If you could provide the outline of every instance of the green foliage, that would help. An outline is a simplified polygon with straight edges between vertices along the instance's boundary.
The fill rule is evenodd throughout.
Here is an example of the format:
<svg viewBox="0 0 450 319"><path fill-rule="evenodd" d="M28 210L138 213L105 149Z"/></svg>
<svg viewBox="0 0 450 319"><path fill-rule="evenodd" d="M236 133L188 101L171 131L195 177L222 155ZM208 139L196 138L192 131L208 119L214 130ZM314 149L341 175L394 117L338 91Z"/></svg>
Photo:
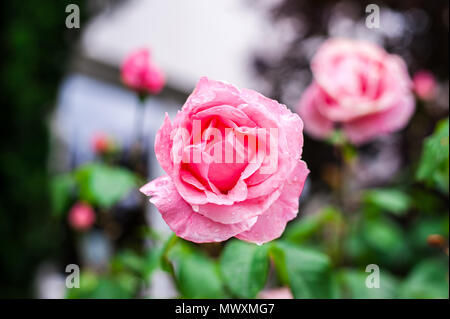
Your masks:
<svg viewBox="0 0 450 319"><path fill-rule="evenodd" d="M71 199L71 195L75 189L76 182L72 174L64 174L53 177L50 183L50 196L52 207L52 211L55 216L60 216L65 213L68 208Z"/></svg>
<svg viewBox="0 0 450 319"><path fill-rule="evenodd" d="M379 288L368 288L366 285L366 280L370 273L353 269L343 269L337 273L337 279L342 292L341 298L364 299L390 299L398 297L398 280L386 271L381 269L379 274L380 276L380 284Z"/></svg>
<svg viewBox="0 0 450 319"><path fill-rule="evenodd" d="M448 238L449 233L448 220L448 214L441 217L421 217L416 220L411 226L409 234L409 241L417 250L426 251L431 253L433 252L427 243L428 236L435 234L443 236Z"/></svg>
<svg viewBox="0 0 450 319"><path fill-rule="evenodd" d="M408 258L408 249L404 232L397 224L381 217L380 219L370 220L363 225L364 238L371 248L384 255L386 259L393 260Z"/></svg>
<svg viewBox="0 0 450 319"><path fill-rule="evenodd" d="M408 211L411 206L411 200L407 193L397 189L372 189L364 192L363 199L365 204L378 211L386 211L398 216L404 215Z"/></svg>
<svg viewBox="0 0 450 319"><path fill-rule="evenodd" d="M406 280L402 285L401 290L401 298L449 298L449 288L448 275L449 271L448 258L445 262L440 259L428 259L417 264L409 274Z"/></svg>
<svg viewBox="0 0 450 319"><path fill-rule="evenodd" d="M180 241L169 253L169 259L173 264L174 273L179 291L183 298L199 299L200 298L223 298L227 297L221 277L219 267L216 261L212 260L199 251L190 246L190 245Z"/></svg>
<svg viewBox="0 0 450 319"><path fill-rule="evenodd" d="M233 240L227 244L223 252L220 260L221 272L225 283L231 292L235 295L242 298L254 298L264 286L266 281L269 268L268 251L268 245L259 246L241 241Z"/></svg>
<svg viewBox="0 0 450 319"><path fill-rule="evenodd" d="M117 256L113 259L112 263L112 267L114 270L119 272L125 270L129 270L136 274L141 275L145 274L145 259L133 251L131 250L126 250L117 254Z"/></svg>
<svg viewBox="0 0 450 319"><path fill-rule="evenodd" d="M414 209L422 214L433 215L437 215L448 210L448 205L442 197L436 195L436 193L432 190L426 190L418 187L411 190L410 191L413 202L412 205Z"/></svg>
<svg viewBox="0 0 450 319"><path fill-rule="evenodd" d="M281 277L287 277L289 285L295 298L331 298L336 297L336 293L334 289L331 270L331 263L328 257L318 251L303 248L286 242L279 241L272 243L271 248L273 258L277 259L276 264L277 272L281 272Z"/></svg>
<svg viewBox="0 0 450 319"><path fill-rule="evenodd" d="M385 217L379 217L375 218L362 220L360 223L352 225L352 228L345 240L345 248L346 254L360 264L366 264L371 263L374 259L380 265L396 268L400 268L406 265L410 260L411 256L411 252L406 234L400 226L395 222Z"/></svg>
<svg viewBox="0 0 450 319"><path fill-rule="evenodd" d="M417 181L423 181L428 185L436 188L448 195L449 189L449 120L448 118L438 123L434 133L425 140L422 155L416 175Z"/></svg>
<svg viewBox="0 0 450 319"><path fill-rule="evenodd" d="M299 220L288 227L284 235L283 235L286 240L292 241L297 243L301 243L307 240L318 233L318 232L322 227L331 223L340 222L341 220L341 213L334 207L326 207L318 213L299 218Z"/></svg>
<svg viewBox="0 0 450 319"><path fill-rule="evenodd" d="M114 276L110 275L106 276L106 275L99 276L90 272L83 272L80 277L80 288L67 289L67 293L66 297L70 299L119 299L132 298L136 290L138 283L137 278L125 272Z"/></svg>
<svg viewBox="0 0 450 319"><path fill-rule="evenodd" d="M77 200L81 200L105 209L111 208L115 204L126 196L132 189L137 187L137 178L135 174L125 168L110 166L106 164L96 163L90 163L79 167L74 172L54 176L50 182L50 196L53 216L60 217L68 211L70 204Z"/></svg>
<svg viewBox="0 0 450 319"><path fill-rule="evenodd" d="M95 205L105 208L109 208L120 200L130 192L132 188L137 186L135 175L129 171L123 168L109 166L104 164L92 163L81 167L74 173L79 186L80 198L83 200Z"/></svg>

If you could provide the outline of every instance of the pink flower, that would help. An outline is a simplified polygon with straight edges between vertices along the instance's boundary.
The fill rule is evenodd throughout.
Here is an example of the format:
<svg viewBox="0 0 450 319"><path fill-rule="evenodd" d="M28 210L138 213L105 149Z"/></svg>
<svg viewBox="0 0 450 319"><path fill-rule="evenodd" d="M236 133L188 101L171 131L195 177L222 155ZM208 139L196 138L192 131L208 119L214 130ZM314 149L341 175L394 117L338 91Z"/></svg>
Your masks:
<svg viewBox="0 0 450 319"><path fill-rule="evenodd" d="M131 53L125 60L121 69L121 75L123 83L133 89L140 92L146 92L156 94L160 92L164 86L165 82L165 77L163 73L154 63L151 59L149 50L145 49L141 49Z"/></svg>
<svg viewBox="0 0 450 319"><path fill-rule="evenodd" d="M92 141L92 149L93 149L95 153L100 153L98 154L105 153L110 147L110 141L107 135L103 133L97 133L93 136Z"/></svg>
<svg viewBox="0 0 450 319"><path fill-rule="evenodd" d="M91 206L87 204L82 202L78 202L70 209L68 217L69 223L74 229L82 231L91 228L94 223L96 218L95 213Z"/></svg>
<svg viewBox="0 0 450 319"><path fill-rule="evenodd" d="M302 132L303 124L299 116L291 112L284 106L252 90L240 89L226 83L210 80L203 77L172 123L167 116L156 137L155 146L156 157L167 174L152 181L140 189L158 209L169 226L178 236L193 242L220 242L234 236L245 241L263 243L279 237L283 232L287 222L295 218L298 212L299 197L309 171L301 158L303 139Z"/></svg>
<svg viewBox="0 0 450 319"><path fill-rule="evenodd" d="M426 70L422 70L415 73L413 77L414 90L418 97L424 100L431 100L435 96L437 84L434 75L430 72Z"/></svg>
<svg viewBox="0 0 450 319"><path fill-rule="evenodd" d="M269 289L261 291L258 295L259 299L293 299L293 297L292 293L288 287L280 287L282 288L277 288Z"/></svg>
<svg viewBox="0 0 450 319"><path fill-rule="evenodd" d="M325 138L329 136L337 125L342 128L343 132L352 143L359 144L369 141L380 135L390 133L401 129L406 126L414 111L415 104L411 89L411 82L405 64L399 56L389 54L375 44L345 39L332 39L325 42L314 56L311 64L314 80L304 93L298 105L298 111L304 121L306 131L312 136L318 138Z"/></svg>

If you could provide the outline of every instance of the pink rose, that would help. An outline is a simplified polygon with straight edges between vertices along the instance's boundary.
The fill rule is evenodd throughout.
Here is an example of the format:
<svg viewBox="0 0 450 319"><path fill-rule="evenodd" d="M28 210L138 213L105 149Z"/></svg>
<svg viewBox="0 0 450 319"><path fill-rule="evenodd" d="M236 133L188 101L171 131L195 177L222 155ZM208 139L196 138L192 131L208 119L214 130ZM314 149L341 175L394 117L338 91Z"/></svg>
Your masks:
<svg viewBox="0 0 450 319"><path fill-rule="evenodd" d="M156 137L155 146L156 157L167 174L152 181L140 189L158 209L169 226L178 236L193 242L220 242L234 236L245 241L263 243L279 237L283 232L287 222L295 218L298 212L299 197L309 171L301 158L303 139L302 132L303 124L299 116L289 111L285 106L254 91L246 89L241 90L229 84L202 78L172 123L167 116Z"/></svg>
<svg viewBox="0 0 450 319"><path fill-rule="evenodd" d="M304 93L298 105L298 111L304 121L306 131L312 136L318 138L327 138L336 126L341 127L345 135L352 143L357 144L367 142L380 135L399 130L406 126L414 111L415 104L411 89L411 83L406 66L402 59L398 56L389 54L375 44L347 39L332 39L325 42L314 56L311 64L314 80Z"/></svg>
<svg viewBox="0 0 450 319"><path fill-rule="evenodd" d="M437 84L434 75L430 72L426 70L422 70L414 73L413 80L414 90L418 97L424 100L431 100L435 96Z"/></svg>
<svg viewBox="0 0 450 319"><path fill-rule="evenodd" d="M130 54L125 60L121 69L121 75L123 83L134 90L141 92L146 92L156 94L160 92L164 86L165 82L165 77L163 73L154 63L151 59L150 52L146 49L140 49Z"/></svg>
<svg viewBox="0 0 450 319"><path fill-rule="evenodd" d="M96 218L95 213L91 206L85 203L78 202L70 209L68 217L69 223L74 229L82 231L91 228L94 223Z"/></svg>

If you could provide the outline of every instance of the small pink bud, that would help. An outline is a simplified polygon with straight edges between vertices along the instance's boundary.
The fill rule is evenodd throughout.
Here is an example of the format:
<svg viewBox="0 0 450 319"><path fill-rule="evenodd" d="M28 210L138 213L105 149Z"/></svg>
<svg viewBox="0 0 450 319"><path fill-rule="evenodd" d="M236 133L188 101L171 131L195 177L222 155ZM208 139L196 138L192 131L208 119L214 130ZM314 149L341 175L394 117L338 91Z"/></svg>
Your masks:
<svg viewBox="0 0 450 319"><path fill-rule="evenodd" d="M110 139L103 133L98 133L94 135L92 139L92 148L94 152L99 153L104 153L110 148L111 144Z"/></svg>
<svg viewBox="0 0 450 319"><path fill-rule="evenodd" d="M125 59L121 69L121 75L123 83L127 86L135 90L140 92L156 94L160 92L164 86L165 82L165 77L163 73L151 59L150 51L146 49L140 49L129 54Z"/></svg>
<svg viewBox="0 0 450 319"><path fill-rule="evenodd" d="M74 229L82 231L91 228L94 223L96 218L95 213L91 206L87 204L82 202L78 202L70 209L68 217L69 223Z"/></svg>
<svg viewBox="0 0 450 319"><path fill-rule="evenodd" d="M430 100L435 97L437 85L436 80L433 74L429 71L425 70L417 71L413 77L414 92L415 91L418 97L424 100Z"/></svg>

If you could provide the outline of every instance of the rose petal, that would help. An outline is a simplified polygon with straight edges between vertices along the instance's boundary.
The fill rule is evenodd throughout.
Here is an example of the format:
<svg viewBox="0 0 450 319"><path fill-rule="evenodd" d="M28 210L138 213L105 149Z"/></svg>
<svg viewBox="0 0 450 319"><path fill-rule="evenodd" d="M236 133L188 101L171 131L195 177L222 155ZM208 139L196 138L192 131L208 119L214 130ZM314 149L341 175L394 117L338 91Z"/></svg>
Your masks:
<svg viewBox="0 0 450 319"><path fill-rule="evenodd" d="M303 125L302 121L298 115L291 112L286 106L266 97L259 93L248 89L242 89L242 95L248 104L238 107L242 110L254 121L261 127L266 128L279 128L278 137L280 139L279 144L283 143L282 139L286 139L287 149L293 157L299 159L301 155L303 143ZM269 121L273 118L275 122Z"/></svg>
<svg viewBox="0 0 450 319"><path fill-rule="evenodd" d="M146 195L151 196L150 201L157 207L163 218L171 229L180 237L187 240L198 243L213 242L220 242L228 239L243 231L250 229L252 225L256 222L256 218L246 220L242 222L233 224L223 224L215 222L203 216L196 213L193 209L178 193L170 177L168 176L162 176L152 181L141 188L140 191Z"/></svg>
<svg viewBox="0 0 450 319"><path fill-rule="evenodd" d="M193 118L201 120L207 119L211 117L218 117L224 119L224 122L233 121L238 127L242 126L255 127L256 125L246 114L237 108L229 105L218 105L220 106L215 106L199 112L195 114Z"/></svg>
<svg viewBox="0 0 450 319"><path fill-rule="evenodd" d="M309 171L306 165L303 161L299 161L283 188L281 195L264 214L258 216L258 219L254 226L249 230L235 236L239 239L259 244L267 242L280 237L284 230L288 221L289 221L296 217L298 212L299 198Z"/></svg>
<svg viewBox="0 0 450 319"><path fill-rule="evenodd" d="M404 97L396 106L381 112L369 115L363 117L343 124L343 130L351 142L358 145L368 141L381 134L386 134L404 128L413 114L415 109L415 102L413 96L409 94Z"/></svg>
<svg viewBox="0 0 450 319"><path fill-rule="evenodd" d="M214 221L225 224L232 224L244 221L262 214L277 200L281 193L281 190L276 190L268 195L252 199L247 199L247 200L228 205L220 205L209 203L202 205L198 205L198 213Z"/></svg>
<svg viewBox="0 0 450 319"><path fill-rule="evenodd" d="M311 62L311 67L315 79L328 94L335 98L341 94L343 88L348 89L349 82L352 82L352 76L355 73L341 72L345 70L335 67L342 63L346 63L348 57L353 57L348 61L355 64L355 57L360 57L361 59L378 61L382 63L389 56L386 52L375 44L369 42L352 40L340 38L335 38L328 40L321 46L314 56Z"/></svg>
<svg viewBox="0 0 450 319"><path fill-rule="evenodd" d="M317 108L318 96L321 92L318 88L317 84L313 83L307 88L303 94L298 106L298 111L302 119L305 126L305 131L313 137L318 138L325 138L332 132L334 124L320 113Z"/></svg>
<svg viewBox="0 0 450 319"><path fill-rule="evenodd" d="M206 77L202 77L197 84L195 90L188 98L186 102L182 107L182 111L188 112L194 114L213 106L224 105L230 105L236 107L244 102L240 97L240 91L233 85L223 82L211 80Z"/></svg>
<svg viewBox="0 0 450 319"><path fill-rule="evenodd" d="M155 151L156 157L158 161L164 170L169 174L173 171L173 163L171 157L172 141L171 137L172 127L168 114L166 112L164 121L161 127L158 131L156 135L155 142Z"/></svg>

